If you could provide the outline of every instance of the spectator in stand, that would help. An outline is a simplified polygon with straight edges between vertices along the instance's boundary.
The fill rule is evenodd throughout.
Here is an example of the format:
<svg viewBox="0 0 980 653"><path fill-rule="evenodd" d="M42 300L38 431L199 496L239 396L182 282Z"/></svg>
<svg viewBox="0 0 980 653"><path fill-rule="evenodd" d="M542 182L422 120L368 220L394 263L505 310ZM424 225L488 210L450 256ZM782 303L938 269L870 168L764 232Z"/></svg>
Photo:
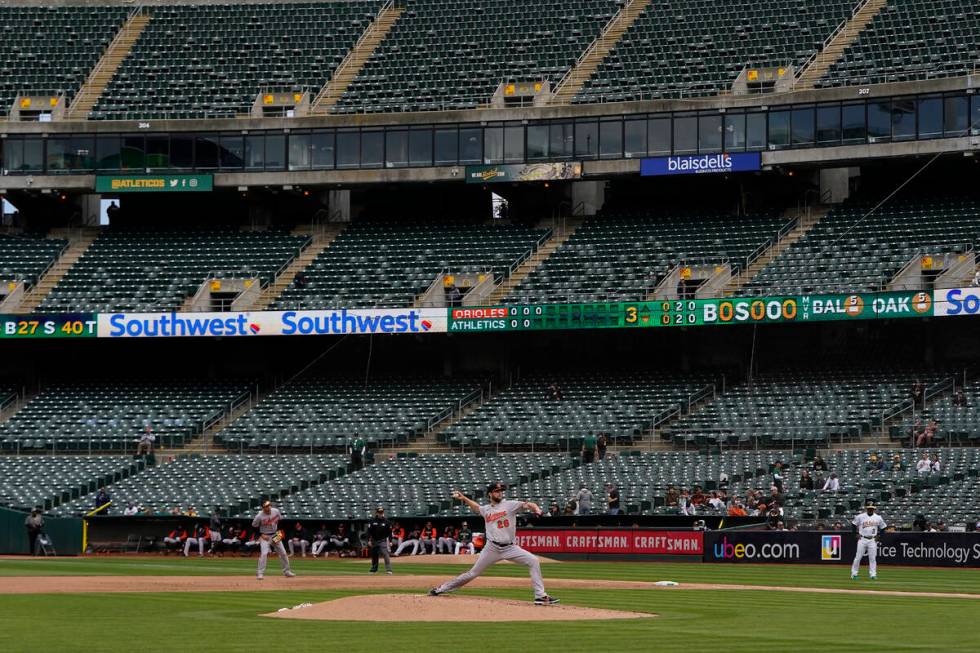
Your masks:
<svg viewBox="0 0 980 653"><path fill-rule="evenodd" d="M190 533L192 535L185 540L183 552L184 557L188 557L191 546L198 546L199 557L204 557L204 548L209 536L208 528L202 524L191 526Z"/></svg>
<svg viewBox="0 0 980 653"><path fill-rule="evenodd" d="M912 523L913 529L924 532L928 529L928 523L923 514L917 514L914 519Z"/></svg>
<svg viewBox="0 0 980 653"><path fill-rule="evenodd" d="M100 487L94 501L95 515L108 515L108 507L102 507L111 502L111 497L104 487Z"/></svg>
<svg viewBox="0 0 980 653"><path fill-rule="evenodd" d="M665 507L673 507L678 505L679 495L678 491L674 485L668 485L667 491L665 497Z"/></svg>
<svg viewBox="0 0 980 653"><path fill-rule="evenodd" d="M163 541L166 547L173 547L178 550L182 547L183 543L188 537L188 533L186 529L180 526L177 526L169 532L168 535L163 538Z"/></svg>
<svg viewBox="0 0 980 653"><path fill-rule="evenodd" d="M178 517L183 515L182 509L178 506L175 506L169 512L170 516Z"/></svg>
<svg viewBox="0 0 980 653"><path fill-rule="evenodd" d="M321 523L313 538L311 546L312 557L317 558L322 552L326 558L326 548L329 542L330 534L325 523Z"/></svg>
<svg viewBox="0 0 980 653"><path fill-rule="evenodd" d="M441 553L453 554L455 550L457 534L456 530L452 525L448 525L444 528L442 536L438 540L438 551Z"/></svg>
<svg viewBox="0 0 980 653"><path fill-rule="evenodd" d="M407 536L398 547L394 554L396 557L401 555L402 551L411 547L412 551L411 555L417 555L418 553L420 536L420 530L416 524L409 532Z"/></svg>
<svg viewBox="0 0 980 653"><path fill-rule="evenodd" d="M580 515L588 515L591 511L592 493L585 483L581 483L580 488L576 497L578 507L577 514Z"/></svg>
<svg viewBox="0 0 980 653"><path fill-rule="evenodd" d="M134 516L139 514L140 510L135 503L130 502L126 509L124 510L123 515L126 516Z"/></svg>
<svg viewBox="0 0 980 653"><path fill-rule="evenodd" d="M968 405L967 397L962 389L960 389L953 393L952 405L956 407L967 407Z"/></svg>
<svg viewBox="0 0 980 653"><path fill-rule="evenodd" d="M351 458L350 462L352 471L357 471L363 468L365 456L367 451L366 441L355 431L349 453Z"/></svg>
<svg viewBox="0 0 980 653"><path fill-rule="evenodd" d="M729 482L729 475L725 472L721 472L719 476L718 485L719 489L727 489Z"/></svg>
<svg viewBox="0 0 980 653"><path fill-rule="evenodd" d="M891 468L893 472L899 472L904 470L905 468L901 458L901 455L897 453L893 455L892 460Z"/></svg>
<svg viewBox="0 0 980 653"><path fill-rule="evenodd" d="M704 494L700 485L694 485L693 492L691 495L690 500L691 505L696 509L702 509L707 502L707 498Z"/></svg>
<svg viewBox="0 0 980 653"><path fill-rule="evenodd" d="M916 467L916 471L920 476L927 475L931 472L932 467L927 452L922 452L920 458L917 462Z"/></svg>
<svg viewBox="0 0 980 653"><path fill-rule="evenodd" d="M598 455L598 460L603 460L606 455L608 444L608 436L604 433L599 433L596 443L596 447Z"/></svg>
<svg viewBox="0 0 980 653"><path fill-rule="evenodd" d="M767 502L771 505L774 504L781 506L785 503L785 496L778 487L774 485L770 491L770 495Z"/></svg>
<svg viewBox="0 0 980 653"><path fill-rule="evenodd" d="M714 510L719 511L724 511L726 508L726 504L719 493L716 491L712 491L708 503Z"/></svg>
<svg viewBox="0 0 980 653"><path fill-rule="evenodd" d="M434 527L431 521L427 521L420 534L420 542L421 552L424 556L427 548L431 549L430 552L433 556L437 553L438 533L437 529Z"/></svg>
<svg viewBox="0 0 980 653"><path fill-rule="evenodd" d="M917 380L914 383L910 392L910 397L913 403L913 407L918 410L924 409L924 400L925 386L921 381Z"/></svg>
<svg viewBox="0 0 980 653"><path fill-rule="evenodd" d="M300 548L302 557L306 557L308 547L311 545L306 532L301 522L296 522L292 530L288 543L289 552L290 556L294 556L296 547Z"/></svg>
<svg viewBox="0 0 980 653"><path fill-rule="evenodd" d="M155 440L155 436L150 425L146 425L144 431L139 438L136 455L139 456L152 454Z"/></svg>
<svg viewBox="0 0 980 653"><path fill-rule="evenodd" d="M39 509L35 508L25 520L25 526L27 533L29 544L28 551L28 555L36 555L38 550L37 542L43 531L44 524L44 520Z"/></svg>
<svg viewBox="0 0 980 653"><path fill-rule="evenodd" d="M773 485L777 488L780 493L783 492L783 467L781 462L776 462L773 467Z"/></svg>
<svg viewBox="0 0 980 653"><path fill-rule="evenodd" d="M556 401L563 401L563 392L561 388L556 383L552 383L548 386L547 393L547 398Z"/></svg>
<svg viewBox="0 0 980 653"><path fill-rule="evenodd" d="M836 473L831 473L829 477L823 486L823 491L828 492L836 492L840 490L840 483Z"/></svg>
<svg viewBox="0 0 980 653"><path fill-rule="evenodd" d="M825 462L819 454L814 457L812 467L814 471L827 471L827 466Z"/></svg>
<svg viewBox="0 0 980 653"><path fill-rule="evenodd" d="M577 502L574 497L566 502L562 515L567 516L573 516L577 514L577 510L578 506Z"/></svg>
<svg viewBox="0 0 980 653"><path fill-rule="evenodd" d="M748 514L741 500L735 499L728 509L728 516L732 516L741 517L747 516Z"/></svg>
<svg viewBox="0 0 980 653"><path fill-rule="evenodd" d="M462 524L458 534L454 552L457 556L461 550L466 550L471 555L475 553L475 549L473 541L473 534L465 520Z"/></svg>
<svg viewBox="0 0 980 653"><path fill-rule="evenodd" d="M560 509L557 503L553 502L550 505L549 509L545 516L548 517L556 517L560 516Z"/></svg>
<svg viewBox="0 0 980 653"><path fill-rule="evenodd" d="M940 518L937 522L935 527L937 532L947 532L948 528L944 519Z"/></svg>
<svg viewBox="0 0 980 653"><path fill-rule="evenodd" d="M331 538L330 542L332 547L338 552L338 557L344 557L344 554L350 549L350 541L346 523L340 523L335 534Z"/></svg>
<svg viewBox="0 0 980 653"><path fill-rule="evenodd" d="M867 464L866 465L866 471L873 472L878 472L884 470L884 460L875 453L871 453Z"/></svg>
<svg viewBox="0 0 980 653"><path fill-rule="evenodd" d="M597 443L597 438L591 431L583 440L581 451L582 461L587 464L594 462Z"/></svg>
<svg viewBox="0 0 980 653"><path fill-rule="evenodd" d="M620 495L619 491L614 484L610 483L606 485L606 495L607 493L606 501L609 515L618 515L620 512Z"/></svg>
<svg viewBox="0 0 980 653"><path fill-rule="evenodd" d="M687 489L682 490L677 502L680 514L687 516L693 516L697 514L694 506L691 501L691 497Z"/></svg>
<svg viewBox="0 0 980 653"><path fill-rule="evenodd" d="M447 304L452 308L455 308L461 306L463 296L461 291L454 283L450 283L445 291Z"/></svg>
<svg viewBox="0 0 980 653"><path fill-rule="evenodd" d="M800 490L811 491L814 489L814 482L812 477L807 469L803 469L800 476L799 485Z"/></svg>
<svg viewBox="0 0 980 653"><path fill-rule="evenodd" d="M835 521L832 526L832 530L836 531L840 531L844 529L844 527L843 523L839 521Z"/></svg>
<svg viewBox="0 0 980 653"><path fill-rule="evenodd" d="M941 464L939 459L938 454L933 454L931 457L931 473L936 474L940 474L941 470Z"/></svg>
<svg viewBox="0 0 980 653"><path fill-rule="evenodd" d="M934 420L930 420L927 426L919 435L916 442L916 447L931 446L935 439L938 429L938 423Z"/></svg>
<svg viewBox="0 0 980 653"><path fill-rule="evenodd" d="M921 418L916 418L910 428L910 446L915 447L917 443L922 436L924 429Z"/></svg>

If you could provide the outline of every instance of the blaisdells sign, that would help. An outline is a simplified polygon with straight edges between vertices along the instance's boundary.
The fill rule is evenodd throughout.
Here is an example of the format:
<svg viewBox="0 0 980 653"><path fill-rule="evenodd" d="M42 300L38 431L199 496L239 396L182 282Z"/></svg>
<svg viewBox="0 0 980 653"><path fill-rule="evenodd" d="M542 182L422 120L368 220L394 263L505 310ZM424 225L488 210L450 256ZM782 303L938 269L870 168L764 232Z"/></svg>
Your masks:
<svg viewBox="0 0 980 653"><path fill-rule="evenodd" d="M728 153L685 156L675 156L641 159L641 176L651 176L723 173L755 171L761 170L761 153Z"/></svg>
<svg viewBox="0 0 980 653"><path fill-rule="evenodd" d="M172 175L128 176L96 176L96 192L103 193L148 192L208 192L213 190L213 175Z"/></svg>
<svg viewBox="0 0 980 653"><path fill-rule="evenodd" d="M559 163L539 163L465 166L465 177L466 183L484 184L489 183L522 182L546 181L582 178L582 164L578 162L563 162Z"/></svg>
<svg viewBox="0 0 980 653"><path fill-rule="evenodd" d="M66 314L64 315L33 315L29 316L7 315L0 315L0 339L66 338L95 338L97 334L97 316L93 314Z"/></svg>
<svg viewBox="0 0 980 653"><path fill-rule="evenodd" d="M681 555L702 555L703 549L702 533L693 531L665 531L650 529L577 529L571 530L549 529L523 529L517 532L517 542L522 548L535 553L618 554Z"/></svg>
<svg viewBox="0 0 980 653"><path fill-rule="evenodd" d="M200 313L133 313L99 314L98 319L98 335L102 338L167 337L204 337L223 336L227 337L350 334L412 334L445 332L447 319L445 309L342 309L329 311L311 311Z"/></svg>

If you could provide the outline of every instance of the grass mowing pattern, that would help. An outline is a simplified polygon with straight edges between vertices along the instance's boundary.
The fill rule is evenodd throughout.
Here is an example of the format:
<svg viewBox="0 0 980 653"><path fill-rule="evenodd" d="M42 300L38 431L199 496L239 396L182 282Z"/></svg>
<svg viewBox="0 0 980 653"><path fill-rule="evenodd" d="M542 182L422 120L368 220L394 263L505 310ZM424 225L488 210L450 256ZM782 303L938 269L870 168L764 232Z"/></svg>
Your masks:
<svg viewBox="0 0 980 653"><path fill-rule="evenodd" d="M759 651L976 651L974 625L977 609L961 600L906 597L700 591L566 590L560 596L565 603L613 609L655 612L661 616L648 620L548 623L547 608L527 607L531 623L493 623L491 613L483 624L309 622L290 620L267 620L256 615L283 607L338 598L352 592L307 591L212 593L41 595L0 596L8 651L164 652L274 650L366 652L439 650L443 644L459 651L492 639L494 653L514 651L714 651L755 653ZM486 590L466 594L527 600L527 590Z"/></svg>
<svg viewBox="0 0 980 653"><path fill-rule="evenodd" d="M551 563L543 566L546 585L549 578L595 579L655 582L659 580L672 580L683 583L712 583L781 586L980 594L980 569L942 569L880 566L878 580L873 583L868 580L866 566L862 567L861 581L850 581L848 567L844 565L812 566L784 565L670 563ZM256 558L188 559L171 557L147 558L114 558L32 559L0 560L0 576L59 575L145 575L184 576L207 575L255 575ZM307 575L366 575L369 562L299 559L291 561L296 573ZM400 566L395 558L393 567L398 575L433 575L451 577L463 571L466 566L441 564L416 564ZM487 576L526 577L526 569L515 565L497 564L488 571Z"/></svg>

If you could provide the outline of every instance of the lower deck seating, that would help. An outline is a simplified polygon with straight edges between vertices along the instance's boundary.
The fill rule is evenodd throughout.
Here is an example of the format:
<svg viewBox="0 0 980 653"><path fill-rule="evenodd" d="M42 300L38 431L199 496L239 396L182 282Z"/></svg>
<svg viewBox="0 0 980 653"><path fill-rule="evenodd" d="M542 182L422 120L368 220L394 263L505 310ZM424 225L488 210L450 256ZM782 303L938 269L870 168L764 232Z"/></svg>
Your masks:
<svg viewBox="0 0 980 653"><path fill-rule="evenodd" d="M480 390L480 383L472 380L449 380L426 378L392 377L372 379L366 386L363 379L345 378L311 378L285 386L265 398L252 410L216 436L215 441L230 450L267 451L283 449L346 449L357 433L373 448L407 441L459 408L461 401Z"/></svg>
<svg viewBox="0 0 980 653"><path fill-rule="evenodd" d="M714 401L672 423L667 427L675 444L687 447L718 445L754 447L826 445L832 441L853 440L881 426L883 411L904 404L916 379L931 384L943 378L941 373L920 371L812 370L761 374L750 383L731 387Z"/></svg>
<svg viewBox="0 0 980 653"><path fill-rule="evenodd" d="M495 395L456 424L439 434L440 439L454 447L471 448L522 448L533 447L565 449L580 441L587 434L607 433L612 443L626 443L640 438L659 413L684 405L692 394L711 385L711 378L703 375L675 376L638 372L634 374L611 375L598 373L571 375L536 375L523 378L506 390ZM552 398L552 383L560 390L561 399Z"/></svg>
<svg viewBox="0 0 980 653"><path fill-rule="evenodd" d="M38 506L48 511L61 511L59 507L72 502L81 507L79 513L87 512L92 509L92 497L99 487L117 482L135 475L144 468L144 463L125 456L0 456L0 505L19 510L30 510Z"/></svg>
<svg viewBox="0 0 980 653"><path fill-rule="evenodd" d="M269 498L275 500L286 494L304 489L344 474L347 468L345 457L339 455L267 456L212 455L179 457L172 462L149 468L144 472L113 484L107 488L112 500L108 515L121 516L130 505L154 515L168 514L174 507L184 511L194 509L200 516L206 516L216 509L225 514L255 512L263 499ZM57 508L53 513L59 515L79 515L91 509L90 502L82 498Z"/></svg>
<svg viewBox="0 0 980 653"><path fill-rule="evenodd" d="M513 487L529 479L545 477L571 465L572 461L567 455L555 453L522 453L490 456L439 454L395 456L330 483L291 495L282 501L283 512L291 517L317 519L370 518L377 506L384 506L389 517L401 518L433 516L471 516L469 509L451 499L452 489L459 489L471 496L482 497L489 482L499 481Z"/></svg>
<svg viewBox="0 0 980 653"><path fill-rule="evenodd" d="M5 451L45 450L52 451L101 451L105 450L134 451L137 441L147 425L152 428L158 446L179 447L204 430L205 425L225 412L232 403L247 393L250 385L244 382L221 380L203 382L178 380L171 381L116 380L109 382L61 382L47 385L9 420L0 425L0 446Z"/></svg>

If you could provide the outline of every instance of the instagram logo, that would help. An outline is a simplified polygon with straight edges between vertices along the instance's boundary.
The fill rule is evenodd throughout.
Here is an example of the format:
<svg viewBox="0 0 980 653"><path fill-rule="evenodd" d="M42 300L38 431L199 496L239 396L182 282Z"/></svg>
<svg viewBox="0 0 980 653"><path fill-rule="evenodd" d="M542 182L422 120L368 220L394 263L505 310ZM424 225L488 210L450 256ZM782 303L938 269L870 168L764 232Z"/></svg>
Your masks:
<svg viewBox="0 0 980 653"><path fill-rule="evenodd" d="M821 545L821 559L825 561L839 561L841 558L841 551L842 547L840 535L823 535Z"/></svg>

